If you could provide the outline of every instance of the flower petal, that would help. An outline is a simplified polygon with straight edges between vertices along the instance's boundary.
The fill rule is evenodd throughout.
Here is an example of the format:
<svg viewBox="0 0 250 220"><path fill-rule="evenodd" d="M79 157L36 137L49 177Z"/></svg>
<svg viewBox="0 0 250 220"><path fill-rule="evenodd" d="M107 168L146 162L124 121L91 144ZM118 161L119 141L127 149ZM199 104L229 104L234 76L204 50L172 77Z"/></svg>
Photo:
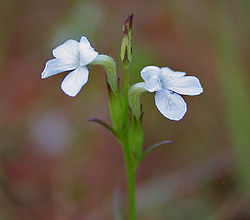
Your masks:
<svg viewBox="0 0 250 220"><path fill-rule="evenodd" d="M168 82L167 87L168 89L180 94L187 95L198 95L203 92L203 89L200 83L198 78L194 76L183 76L185 77L178 78Z"/></svg>
<svg viewBox="0 0 250 220"><path fill-rule="evenodd" d="M53 56L55 56L57 58L62 58L67 60L73 63L79 63L79 57L78 46L78 42L75 40L70 39L66 41L61 45L57 46L53 51Z"/></svg>
<svg viewBox="0 0 250 220"><path fill-rule="evenodd" d="M157 91L155 95L155 103L159 111L167 118L171 120L175 120L177 121L182 119L185 114L187 110L187 106L183 98L179 95L168 90L160 90L162 91Z"/></svg>
<svg viewBox="0 0 250 220"><path fill-rule="evenodd" d="M68 60L63 59L59 58L58 59L56 58L57 59L52 59L46 62L46 64L44 69L41 75L42 80L43 79L62 72L74 69L77 67L76 64L72 63Z"/></svg>
<svg viewBox="0 0 250 220"><path fill-rule="evenodd" d="M73 97L77 95L83 86L87 83L89 74L88 68L84 66L80 66L82 67L79 67L75 70L69 73L64 79L61 85L61 89L68 95Z"/></svg>
<svg viewBox="0 0 250 220"><path fill-rule="evenodd" d="M79 43L78 48L79 48L80 60L80 65L86 65L90 63L96 58L98 54L90 44L88 40L85 36L82 36Z"/></svg>
<svg viewBox="0 0 250 220"><path fill-rule="evenodd" d="M153 92L161 90L162 88L160 80L161 69L159 67L155 66L148 66L144 68L143 68L141 72L141 76L144 80L146 82L146 86L144 88L150 92Z"/></svg>
<svg viewBox="0 0 250 220"><path fill-rule="evenodd" d="M184 72L174 71L167 67L163 67L162 69L161 67L161 79L164 84L165 84L170 81L177 78L183 77L186 73Z"/></svg>
<svg viewBox="0 0 250 220"><path fill-rule="evenodd" d="M87 38L88 37L82 36L80 40L80 42L86 46L87 47L91 47L91 45Z"/></svg>

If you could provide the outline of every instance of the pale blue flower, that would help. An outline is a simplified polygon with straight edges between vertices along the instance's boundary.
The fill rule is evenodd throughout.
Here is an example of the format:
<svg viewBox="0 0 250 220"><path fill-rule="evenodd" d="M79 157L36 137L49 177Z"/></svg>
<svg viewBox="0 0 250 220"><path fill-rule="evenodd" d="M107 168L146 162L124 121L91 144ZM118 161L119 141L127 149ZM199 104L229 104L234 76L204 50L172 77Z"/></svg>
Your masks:
<svg viewBox="0 0 250 220"><path fill-rule="evenodd" d="M98 54L90 44L88 40L85 36L82 36L79 42L75 40L71 39L68 40L54 49L53 52L54 59L49 60L46 64L44 69L41 75L41 78L46 78L65 71L74 70L68 74L63 80L61 85L61 89L68 95L73 97L77 95L81 89L88 81L89 72L86 66L90 63L96 58Z"/></svg>
<svg viewBox="0 0 250 220"><path fill-rule="evenodd" d="M150 92L156 92L155 97L155 102L156 106L161 113L167 118L178 121L182 119L185 114L187 110L187 106L183 98L178 94L185 95L198 95L203 92L203 88L202 88L198 78L194 76L185 76L185 72L174 71L167 67L160 68L156 66L148 66L143 68L141 72L142 77L146 83L144 88Z"/></svg>

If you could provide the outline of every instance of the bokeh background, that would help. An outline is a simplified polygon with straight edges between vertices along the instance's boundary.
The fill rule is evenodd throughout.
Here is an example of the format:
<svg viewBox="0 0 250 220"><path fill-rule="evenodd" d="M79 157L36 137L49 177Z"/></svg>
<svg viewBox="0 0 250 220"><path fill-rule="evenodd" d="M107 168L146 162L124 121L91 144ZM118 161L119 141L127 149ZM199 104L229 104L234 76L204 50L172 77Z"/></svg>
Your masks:
<svg viewBox="0 0 250 220"><path fill-rule="evenodd" d="M0 23L0 194L0 220L67 220L71 219L88 220L113 220L113 212L120 206L123 214L126 218L127 202L124 163L120 147L112 135L103 128L85 120L94 116L110 122L104 69L97 67L91 67L89 81L76 98L67 97L59 88L65 72L41 81L40 75L47 60L52 58L52 49L66 40L72 38L79 40L82 35L86 35L96 50L115 58L120 75L119 51L122 35L121 24L130 13L134 12L133 41L134 52L131 73L132 83L141 81L139 71L147 65L167 66L175 70L184 71L199 78L204 89L204 93L194 97L184 97L188 105L188 111L183 120L176 122L164 118L158 111L154 104L153 94L144 94L142 100L144 113L145 147L164 140L174 140L173 144L166 145L145 158L137 173L137 205L138 219L145 220L201 220L205 219L242 220L250 220L250 133L249 98L250 0L157 0L153 1L141 0L85 0L1 0Z"/></svg>

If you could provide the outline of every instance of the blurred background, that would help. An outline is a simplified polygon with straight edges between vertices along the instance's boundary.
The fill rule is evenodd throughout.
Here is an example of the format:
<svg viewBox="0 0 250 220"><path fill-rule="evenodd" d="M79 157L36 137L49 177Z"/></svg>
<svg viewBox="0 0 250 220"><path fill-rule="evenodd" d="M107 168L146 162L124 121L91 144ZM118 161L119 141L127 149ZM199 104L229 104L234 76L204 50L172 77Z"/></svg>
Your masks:
<svg viewBox="0 0 250 220"><path fill-rule="evenodd" d="M89 81L76 98L67 97L60 88L60 84L66 73L59 74L45 80L39 78L47 60L52 58L51 50L69 38L78 40L85 34L98 52L112 56L116 60L118 70L121 70L119 59L120 44L122 37L121 25L129 14L134 13L133 39L134 54L131 75L131 84L141 81L139 71L147 65L167 66L175 70L184 71L199 78L205 92L195 97L184 97L188 105L188 111L184 119L178 122L170 121L162 116L154 105L154 95L149 93L142 96L144 114L145 148L159 141L170 140L175 142L159 149L145 158L137 173L137 205L138 219L143 220L201 220L205 219L242 220L250 220L250 133L249 98L250 0L188 0L132 0L85 0L1 0L0 29L0 220L67 220L72 219L83 220L112 220L114 207L121 203L122 212L126 217L127 201L124 164L120 147L113 136L106 129L85 120L94 116L110 123L104 70L99 67L91 67Z"/></svg>

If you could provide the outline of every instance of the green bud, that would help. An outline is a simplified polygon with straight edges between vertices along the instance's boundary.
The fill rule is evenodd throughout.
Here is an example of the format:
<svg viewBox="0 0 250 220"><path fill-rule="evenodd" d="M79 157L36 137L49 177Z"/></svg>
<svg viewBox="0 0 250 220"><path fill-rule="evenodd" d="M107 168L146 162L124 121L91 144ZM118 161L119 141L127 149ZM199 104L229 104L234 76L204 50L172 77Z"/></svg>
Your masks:
<svg viewBox="0 0 250 220"><path fill-rule="evenodd" d="M121 44L121 53L120 53L122 64L123 62L124 66L128 66L130 63L132 59L132 42L131 44L132 38L132 30L133 14L131 14L125 21L122 27L123 33L124 33L123 38Z"/></svg>

